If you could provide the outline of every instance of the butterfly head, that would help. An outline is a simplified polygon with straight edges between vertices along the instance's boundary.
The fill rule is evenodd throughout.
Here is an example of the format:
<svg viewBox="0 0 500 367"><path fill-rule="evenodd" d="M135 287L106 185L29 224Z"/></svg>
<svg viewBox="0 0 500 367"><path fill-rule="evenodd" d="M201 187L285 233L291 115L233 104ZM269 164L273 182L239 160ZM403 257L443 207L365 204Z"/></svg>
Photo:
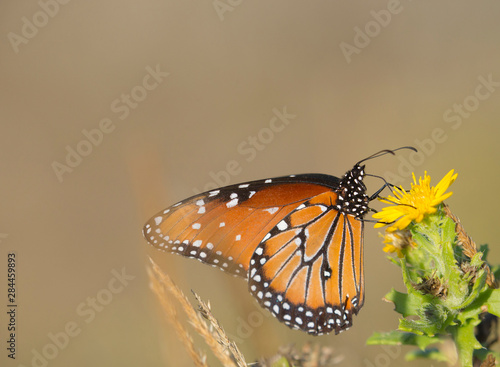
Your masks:
<svg viewBox="0 0 500 367"><path fill-rule="evenodd" d="M362 218L368 210L369 197L366 194L366 187L363 181L366 172L364 171L365 165L356 164L352 169L345 173L345 174L341 179L338 191L337 208L342 212L353 215L358 218Z"/></svg>

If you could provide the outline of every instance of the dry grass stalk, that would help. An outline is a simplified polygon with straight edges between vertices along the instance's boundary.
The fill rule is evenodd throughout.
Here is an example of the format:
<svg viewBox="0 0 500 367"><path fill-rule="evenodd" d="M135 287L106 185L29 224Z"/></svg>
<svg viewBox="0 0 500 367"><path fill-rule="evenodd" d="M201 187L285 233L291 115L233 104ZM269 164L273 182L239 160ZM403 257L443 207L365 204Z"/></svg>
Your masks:
<svg viewBox="0 0 500 367"><path fill-rule="evenodd" d="M421 292L425 294L430 294L436 297L443 298L447 296L448 288L446 284L442 283L440 279L436 276L435 272L429 277L424 276L420 284L413 284L413 286L416 290Z"/></svg>
<svg viewBox="0 0 500 367"><path fill-rule="evenodd" d="M477 247L475 243L468 235L462 225L458 217L455 216L451 211L448 206L444 204L443 208L447 216L455 222L456 226L457 239L458 245L462 247L465 255L471 259L477 252Z"/></svg>
<svg viewBox="0 0 500 367"><path fill-rule="evenodd" d="M208 367L205 354L196 350L192 337L179 320L174 306L170 301L168 296L166 295L165 290L157 276L159 274L153 274L153 270L149 268L147 270L150 280L150 286L152 290L157 296L164 311L165 318L171 323L175 330L179 339L184 345L188 353L197 367Z"/></svg>
<svg viewBox="0 0 500 367"><path fill-rule="evenodd" d="M230 340L219 323L217 319L211 314L210 306L203 301L194 291L193 293L199 304L199 309L203 317L209 321L215 331L218 341L227 351L228 349L239 367L247 367L244 357L234 342Z"/></svg>
<svg viewBox="0 0 500 367"><path fill-rule="evenodd" d="M493 367L496 365L496 361L495 357L491 354L490 353L480 366L481 367Z"/></svg>
<svg viewBox="0 0 500 367"><path fill-rule="evenodd" d="M223 330L208 309L209 314L219 327L215 336L201 315L196 311L183 293L172 281L167 274L163 273L150 257L151 269L149 273L153 291L157 296L161 303L169 320L173 318L185 330L178 320L175 314L173 316L169 309L173 307L167 292L175 298L180 304L195 331L203 338L214 354L217 357L224 367L235 367L235 364L228 352L231 352L239 367L246 367L243 357L237 348L234 342L230 342ZM200 362L204 363L196 366L207 366L205 356L199 353L193 354L194 346L190 337L192 347L188 345L189 341L178 332L176 326L176 330L180 339L185 345L190 355L195 362ZM224 336L227 341L227 345L233 345L228 350L225 345L220 342L220 332ZM237 355L241 357L238 361ZM232 351L237 351L236 355ZM196 298L200 301L199 297Z"/></svg>
<svg viewBox="0 0 500 367"><path fill-rule="evenodd" d="M443 208L447 216L453 220L456 225L455 230L457 234L457 241L458 245L462 247L464 255L471 259L477 252L477 246L475 242L469 237L461 223L458 217L454 215L446 204L444 204ZM498 283L489 266L485 263L485 268L488 274L487 279L487 284L492 288L498 288Z"/></svg>

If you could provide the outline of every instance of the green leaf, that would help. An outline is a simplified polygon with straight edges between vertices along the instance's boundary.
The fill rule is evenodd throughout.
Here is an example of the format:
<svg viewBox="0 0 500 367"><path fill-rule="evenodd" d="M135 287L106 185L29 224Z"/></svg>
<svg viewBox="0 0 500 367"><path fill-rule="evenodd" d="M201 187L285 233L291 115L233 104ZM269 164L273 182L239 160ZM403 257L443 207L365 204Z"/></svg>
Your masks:
<svg viewBox="0 0 500 367"><path fill-rule="evenodd" d="M395 307L395 311L401 314L405 317L412 315L418 315L418 311L421 306L426 303L430 301L431 297L422 295L416 292L409 295L404 293L398 292L393 288L389 293L385 295L385 300L389 301L394 303Z"/></svg>
<svg viewBox="0 0 500 367"><path fill-rule="evenodd" d="M461 310L461 315L464 316L464 320L482 312L481 308L486 304L491 296L493 289L486 286L479 294L477 298L469 305L465 308ZM471 314L468 316L466 315Z"/></svg>
<svg viewBox="0 0 500 367"><path fill-rule="evenodd" d="M440 351L437 349L433 348L431 349L427 349L422 351L420 350L416 350L409 352L405 355L405 359L408 361L412 361L418 359L422 359L422 358L435 360L441 362L448 362L448 359L445 354L444 354Z"/></svg>
<svg viewBox="0 0 500 367"><path fill-rule="evenodd" d="M408 332L393 331L385 333L380 333L376 332L367 339L367 345L378 345L382 344L389 345L413 345L418 346L422 351L428 346L435 343L439 343L444 342L438 337L432 337L419 335Z"/></svg>
<svg viewBox="0 0 500 367"><path fill-rule="evenodd" d="M391 256L390 256L385 257L391 262L396 265L400 267L400 265L399 261L395 259L395 258Z"/></svg>
<svg viewBox="0 0 500 367"><path fill-rule="evenodd" d="M489 249L488 244L483 244L479 246L479 252L483 253L483 260L486 261L487 261L487 257L489 252Z"/></svg>
<svg viewBox="0 0 500 367"><path fill-rule="evenodd" d="M448 326L455 324L454 319L456 312L452 311L440 304L427 303L427 304L422 305L418 311L419 320L412 320L404 319L400 320L399 326L399 330L411 332L421 335L423 334L431 336L444 332Z"/></svg>
<svg viewBox="0 0 500 367"><path fill-rule="evenodd" d="M460 311L457 316L457 319L462 323L466 322L469 319L479 319L479 315L483 312L480 305L479 307L470 306L465 309Z"/></svg>
<svg viewBox="0 0 500 367"><path fill-rule="evenodd" d="M485 270L484 269L480 271L479 270L478 276L469 295L467 297L461 304L457 306L451 308L457 309L461 309L465 308L470 305L479 297L480 293L484 290L486 282L487 274Z"/></svg>
<svg viewBox="0 0 500 367"><path fill-rule="evenodd" d="M493 289L490 294L486 302L484 303L486 304L488 308L488 312L495 315L496 316L500 317L500 289Z"/></svg>
<svg viewBox="0 0 500 367"><path fill-rule="evenodd" d="M478 268L482 265L484 261L482 260L483 254L484 253L478 252L477 253L473 255L473 256L470 260L470 264Z"/></svg>
<svg viewBox="0 0 500 367"><path fill-rule="evenodd" d="M416 320L400 319L399 326L399 330L414 333L422 336L424 335L433 336L442 330L442 325L437 325L429 322L425 320Z"/></svg>
<svg viewBox="0 0 500 367"><path fill-rule="evenodd" d="M425 320L416 320L400 319L399 326L399 330L413 333L417 334L421 336L426 335L431 336L431 337L442 330L442 325L437 325L429 322Z"/></svg>
<svg viewBox="0 0 500 367"><path fill-rule="evenodd" d="M454 221L443 213L443 216L438 223L441 229L439 241L441 242L443 257L447 266L448 271L452 270L454 273L455 269L450 269L455 264L454 249L454 245L456 237L456 230L455 232L456 225ZM456 268L457 274L458 276L458 268L454 267L452 268Z"/></svg>

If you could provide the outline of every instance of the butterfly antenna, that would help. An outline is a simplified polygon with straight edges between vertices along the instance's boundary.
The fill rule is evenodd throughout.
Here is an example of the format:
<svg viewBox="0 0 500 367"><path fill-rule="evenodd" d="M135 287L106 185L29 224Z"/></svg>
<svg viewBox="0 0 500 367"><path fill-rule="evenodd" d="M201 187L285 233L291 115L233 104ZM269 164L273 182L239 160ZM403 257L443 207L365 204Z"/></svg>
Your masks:
<svg viewBox="0 0 500 367"><path fill-rule="evenodd" d="M400 147L392 150L388 149L385 149L373 154L370 156L363 159L356 163L358 165L365 161L372 159L377 158L384 155L389 154L395 155L395 152L403 149L407 149L417 152L417 149L411 146L403 146L405 147Z"/></svg>
<svg viewBox="0 0 500 367"><path fill-rule="evenodd" d="M370 174L364 174L367 176L374 177L380 179L384 181L384 185L381 187L373 194L369 197L369 201L371 201L378 197L381 192L387 187L391 188L395 187L395 185L389 182L384 178L381 176Z"/></svg>

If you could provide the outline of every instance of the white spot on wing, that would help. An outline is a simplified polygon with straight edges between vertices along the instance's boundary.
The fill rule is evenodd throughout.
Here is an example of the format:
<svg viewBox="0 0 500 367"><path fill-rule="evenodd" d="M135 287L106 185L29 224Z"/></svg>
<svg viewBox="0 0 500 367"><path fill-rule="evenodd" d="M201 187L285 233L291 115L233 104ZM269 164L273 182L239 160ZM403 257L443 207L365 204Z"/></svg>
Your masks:
<svg viewBox="0 0 500 367"><path fill-rule="evenodd" d="M163 217L159 216L154 219L155 220L155 224L158 225L163 221Z"/></svg>
<svg viewBox="0 0 500 367"><path fill-rule="evenodd" d="M265 209L263 210L266 211L270 213L271 214L272 214L276 213L279 209L279 207L275 207L271 208Z"/></svg>
<svg viewBox="0 0 500 367"><path fill-rule="evenodd" d="M277 224L278 229L282 231L288 228L288 227L287 223L283 220L281 221Z"/></svg>
<svg viewBox="0 0 500 367"><path fill-rule="evenodd" d="M199 229L201 228L201 224L199 223L194 223L192 226L193 229Z"/></svg>
<svg viewBox="0 0 500 367"><path fill-rule="evenodd" d="M236 206L238 204L238 200L239 199L235 198L233 199L226 204L227 208L230 208Z"/></svg>

